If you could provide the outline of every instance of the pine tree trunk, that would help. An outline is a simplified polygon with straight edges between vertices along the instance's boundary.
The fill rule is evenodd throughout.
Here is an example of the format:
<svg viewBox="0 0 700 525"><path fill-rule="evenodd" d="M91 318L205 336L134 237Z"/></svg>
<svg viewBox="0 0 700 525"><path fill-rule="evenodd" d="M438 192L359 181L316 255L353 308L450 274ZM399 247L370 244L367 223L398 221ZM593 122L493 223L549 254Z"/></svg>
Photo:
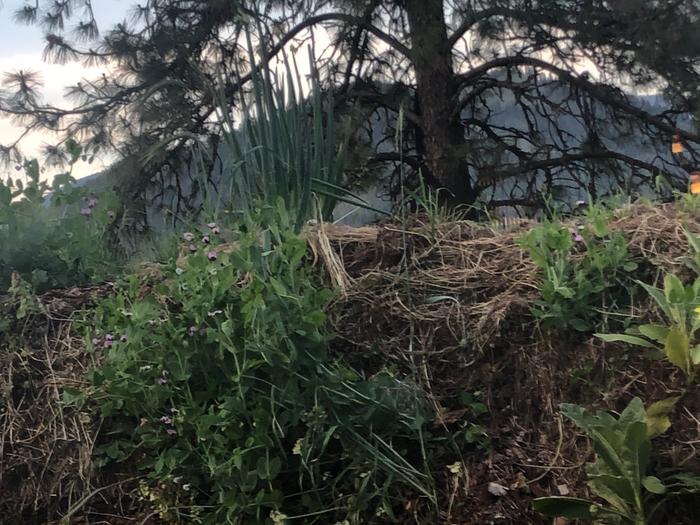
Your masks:
<svg viewBox="0 0 700 525"><path fill-rule="evenodd" d="M422 122L422 130L424 159L432 178L441 186L449 190L453 194L455 203L471 204L476 197L469 180L464 131L459 119L459 114L453 115L453 106L457 101L457 81L454 70L452 52L448 40L444 9L442 0L405 0L404 5L409 22L413 55L412 59L416 76L417 96Z"/></svg>

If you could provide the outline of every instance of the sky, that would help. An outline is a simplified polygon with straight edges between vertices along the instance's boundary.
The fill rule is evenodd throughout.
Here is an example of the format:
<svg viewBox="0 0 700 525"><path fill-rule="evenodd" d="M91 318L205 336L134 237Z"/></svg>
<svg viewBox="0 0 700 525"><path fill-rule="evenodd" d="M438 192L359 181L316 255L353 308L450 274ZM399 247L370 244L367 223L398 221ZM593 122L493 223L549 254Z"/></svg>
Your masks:
<svg viewBox="0 0 700 525"><path fill-rule="evenodd" d="M98 69L86 69L78 62L62 65L50 64L42 61L43 43L43 35L39 27L16 24L14 20L14 12L28 2L24 0L0 0L0 75L21 69L39 71L43 80L45 101L54 105L63 106L68 105L63 96L65 88L76 83L82 78L100 75L102 71ZM100 31L105 31L128 16L128 9L137 2L130 0L93 0L93 7ZM22 151L27 156L36 155L44 142L52 143L51 135L35 134L22 142ZM6 143L14 140L22 130L0 115L0 143ZM76 165L74 175L78 177L91 174L104 168L110 159L105 158L97 161L91 165L85 164ZM6 175L6 169L0 166L0 176Z"/></svg>

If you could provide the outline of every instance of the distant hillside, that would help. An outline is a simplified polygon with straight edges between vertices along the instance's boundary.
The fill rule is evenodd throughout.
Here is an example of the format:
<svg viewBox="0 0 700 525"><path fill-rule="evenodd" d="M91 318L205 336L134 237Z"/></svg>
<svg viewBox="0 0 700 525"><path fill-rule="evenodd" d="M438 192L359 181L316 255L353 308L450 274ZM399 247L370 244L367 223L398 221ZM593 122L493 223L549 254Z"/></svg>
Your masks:
<svg viewBox="0 0 700 525"><path fill-rule="evenodd" d="M170 159L168 169L157 175L144 201L144 209L149 223L160 223L163 219L161 210L165 208L179 213L201 205L204 197L195 193L196 182L203 178L191 158ZM662 137L655 141L636 133L619 133L601 114L596 130L604 147L675 173L682 179L686 173L674 166L667 139ZM566 136L570 142L569 147L582 147L585 142L585 130L576 119L568 115L561 115L554 125L540 116L529 124L542 136L543 143L551 143L561 147L561 136ZM489 101L488 113L472 115L465 112L463 118L487 119L494 128L506 128L523 131L528 129L528 121L512 97ZM473 180L481 179L486 168L494 163L502 167L517 166L516 157L508 151L496 150L468 128L467 133L471 145L484 161L483 165L473 165L469 174ZM649 193L652 181L648 174L640 174L630 170L616 179L602 176L595 181L597 193L601 195L617 191ZM121 161L109 169L81 179L78 184L97 190L120 185L129 187L128 178L135 176L133 163ZM393 125L381 113L372 113L362 131L362 135L378 153L387 153L393 151L393 140L381 140L393 132ZM562 170L557 176L558 198L569 203L588 199L590 182L579 174ZM496 202L519 196L518 186L528 187L528 191L543 184L545 173L515 177L497 185L483 197L488 201ZM374 207L387 211L392 208L389 174L391 169L386 167L383 175L372 174L374 182L357 192ZM227 167L235 162L224 148L215 151L216 159L209 175L211 193L220 196L228 195L231 181L227 180ZM376 213L340 203L334 216L343 223L354 225L366 224L377 219ZM645 95L631 98L634 105L652 114L659 114L668 108L660 95ZM565 98L560 88L551 88L548 97L555 104ZM691 129L694 120L689 116L679 118L678 126ZM517 146L528 152L528 145L521 142Z"/></svg>

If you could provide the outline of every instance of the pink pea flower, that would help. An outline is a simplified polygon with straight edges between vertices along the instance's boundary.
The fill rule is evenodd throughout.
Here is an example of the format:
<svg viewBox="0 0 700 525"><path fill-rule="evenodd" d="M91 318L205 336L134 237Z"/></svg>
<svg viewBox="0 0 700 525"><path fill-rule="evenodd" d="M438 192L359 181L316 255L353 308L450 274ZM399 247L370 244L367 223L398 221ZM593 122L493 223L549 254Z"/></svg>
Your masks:
<svg viewBox="0 0 700 525"><path fill-rule="evenodd" d="M90 208L81 208L80 210L80 214L86 217L91 215L92 213L92 209Z"/></svg>
<svg viewBox="0 0 700 525"><path fill-rule="evenodd" d="M167 425L171 425L172 423L172 419L168 416L163 416L160 418L160 422Z"/></svg>
<svg viewBox="0 0 700 525"><path fill-rule="evenodd" d="M177 436L177 431L171 428L170 428L166 430L167 434L172 437Z"/></svg>
<svg viewBox="0 0 700 525"><path fill-rule="evenodd" d="M190 244L189 247L189 251L193 253L197 251L197 249L196 245L192 244Z"/></svg>
<svg viewBox="0 0 700 525"><path fill-rule="evenodd" d="M157 380L157 384L161 386L165 385L167 382L167 380L163 377L159 377Z"/></svg>
<svg viewBox="0 0 700 525"><path fill-rule="evenodd" d="M584 239L581 235L578 230L571 228L569 230L572 236L573 240L577 243L583 242L585 240Z"/></svg>
<svg viewBox="0 0 700 525"><path fill-rule="evenodd" d="M205 244L209 244L210 242L210 237L208 235L204 235L202 238L202 242Z"/></svg>
<svg viewBox="0 0 700 525"><path fill-rule="evenodd" d="M218 256L216 252L212 250L207 253L207 257L209 261L213 261L217 260Z"/></svg>
<svg viewBox="0 0 700 525"><path fill-rule="evenodd" d="M127 335L123 334L120 338L120 342L125 343L129 340L128 339Z"/></svg>
<svg viewBox="0 0 700 525"><path fill-rule="evenodd" d="M194 236L192 233L188 232L187 232L183 234L183 239L188 243L193 241L194 240Z"/></svg>
<svg viewBox="0 0 700 525"><path fill-rule="evenodd" d="M216 223L212 222L210 224L209 222L207 226L211 229L213 229L217 227Z"/></svg>
<svg viewBox="0 0 700 525"><path fill-rule="evenodd" d="M220 228L217 226L216 226L211 229L213 235L219 235L220 233Z"/></svg>

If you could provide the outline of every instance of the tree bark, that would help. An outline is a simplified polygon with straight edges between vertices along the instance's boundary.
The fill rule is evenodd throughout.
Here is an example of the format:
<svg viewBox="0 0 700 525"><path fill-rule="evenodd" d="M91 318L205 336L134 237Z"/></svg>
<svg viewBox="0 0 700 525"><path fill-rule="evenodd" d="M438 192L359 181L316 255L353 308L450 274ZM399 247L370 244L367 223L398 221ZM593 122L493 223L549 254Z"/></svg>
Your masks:
<svg viewBox="0 0 700 525"><path fill-rule="evenodd" d="M466 154L466 141L459 114L453 111L453 104L457 102L458 80L454 70L452 50L448 37L442 0L404 0L404 7L408 18L412 50L411 57L416 77L417 99L420 110L422 145L426 165L430 171L429 177L452 193L452 200L459 204L471 204L476 199L476 193L470 184Z"/></svg>

